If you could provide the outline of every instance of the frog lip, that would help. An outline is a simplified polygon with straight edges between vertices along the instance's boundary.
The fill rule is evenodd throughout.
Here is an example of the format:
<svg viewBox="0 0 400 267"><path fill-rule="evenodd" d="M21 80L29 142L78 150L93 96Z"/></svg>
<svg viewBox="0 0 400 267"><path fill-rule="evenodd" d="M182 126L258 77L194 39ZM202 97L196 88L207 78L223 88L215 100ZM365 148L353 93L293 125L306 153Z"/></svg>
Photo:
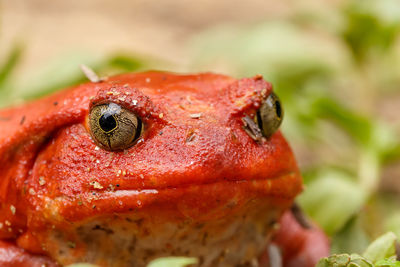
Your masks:
<svg viewBox="0 0 400 267"><path fill-rule="evenodd" d="M229 179L225 178L221 180L216 180L208 181L200 183L189 183L178 185L170 185L155 187L133 188L125 187L127 188L121 187L117 188L112 191L104 191L101 193L128 194L142 194L140 193L147 194L156 193L161 190L166 190L170 189L171 190L190 187L193 186L203 186L223 183L227 184L238 183L243 183L255 181L271 181L276 180L290 176L295 175L299 175L298 171L291 170L293 171L288 171L273 177L250 179Z"/></svg>
<svg viewBox="0 0 400 267"><path fill-rule="evenodd" d="M62 216L63 220L76 221L80 221L90 217L101 216L108 214L118 214L127 213L148 207L153 207L162 206L173 213L180 209L182 205L193 206L212 207L216 210L216 206L222 205L229 202L234 201L237 206L252 200L256 200L269 199L266 201L282 201L286 203L291 202L296 195L302 191L302 182L299 172L292 171L275 178L269 178L250 180L226 180L209 183L193 184L175 187L132 189L120 188L113 191L100 191L93 195L93 191L82 194L78 197L66 198L61 198L51 201L51 204L45 207L52 213L57 209L57 214Z"/></svg>

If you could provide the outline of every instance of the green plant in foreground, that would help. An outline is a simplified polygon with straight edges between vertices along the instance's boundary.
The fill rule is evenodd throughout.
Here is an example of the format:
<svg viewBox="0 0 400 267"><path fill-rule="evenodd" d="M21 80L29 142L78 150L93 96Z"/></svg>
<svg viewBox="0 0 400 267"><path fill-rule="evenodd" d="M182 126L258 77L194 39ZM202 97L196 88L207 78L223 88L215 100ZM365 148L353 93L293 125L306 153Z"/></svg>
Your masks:
<svg viewBox="0 0 400 267"><path fill-rule="evenodd" d="M164 257L166 258L161 258L154 260L147 265L147 267L182 267L193 264L197 264L198 262L199 261L195 258L183 257Z"/></svg>
<svg viewBox="0 0 400 267"><path fill-rule="evenodd" d="M331 256L324 258L320 260L316 267L381 267L400 266L400 261L395 260L397 259L396 251L396 247L398 240L395 234L391 232L388 232L378 238L373 242L369 245L362 255L354 254L335 254Z"/></svg>

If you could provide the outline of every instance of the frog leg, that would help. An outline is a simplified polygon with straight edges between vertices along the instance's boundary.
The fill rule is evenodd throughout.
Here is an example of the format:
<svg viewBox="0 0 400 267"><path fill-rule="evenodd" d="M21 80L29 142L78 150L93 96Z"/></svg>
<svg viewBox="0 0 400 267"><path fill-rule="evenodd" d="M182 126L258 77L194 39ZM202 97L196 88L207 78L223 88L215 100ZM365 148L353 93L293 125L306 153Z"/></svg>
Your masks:
<svg viewBox="0 0 400 267"><path fill-rule="evenodd" d="M330 248L328 238L320 228L314 224L305 222L304 218L297 206L293 206L292 210L286 212L282 217L279 224L280 226L277 232L273 237L271 246L265 256L263 257L264 261L268 258L268 264L261 265L259 266L280 267L313 267L316 265L320 258L328 256ZM279 260L277 253L281 256Z"/></svg>
<svg viewBox="0 0 400 267"><path fill-rule="evenodd" d="M0 241L0 266L5 267L40 267L44 266L49 267L59 267L60 265L45 256L39 255L34 255L17 246L14 244L8 242Z"/></svg>

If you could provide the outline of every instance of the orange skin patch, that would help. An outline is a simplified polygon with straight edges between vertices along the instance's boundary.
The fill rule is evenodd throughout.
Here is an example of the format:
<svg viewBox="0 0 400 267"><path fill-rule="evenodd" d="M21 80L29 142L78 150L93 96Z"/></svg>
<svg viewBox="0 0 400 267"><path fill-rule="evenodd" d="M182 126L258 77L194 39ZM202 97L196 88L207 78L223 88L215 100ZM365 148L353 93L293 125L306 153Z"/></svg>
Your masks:
<svg viewBox="0 0 400 267"><path fill-rule="evenodd" d="M258 77L237 80L230 77L208 73L193 75L181 75L159 72L147 72L116 76L99 83L87 83L21 106L0 110L0 239L8 240L30 253L46 254L46 249L40 242L48 227L68 228L69 222L83 221L97 216L118 213L127 213L160 205L170 207L171 216L186 217L200 222L211 220L229 213L231 209L222 209L220 205L234 199L234 205L239 207L251 199L269 198L282 214L302 190L302 182L292 151L279 131L269 138L256 142L244 131L242 119L246 115L253 118L261 103L272 91L271 84ZM134 112L142 121L144 126L143 134L133 146L123 151L108 151L98 147L89 133L87 119L91 106L112 102Z"/></svg>

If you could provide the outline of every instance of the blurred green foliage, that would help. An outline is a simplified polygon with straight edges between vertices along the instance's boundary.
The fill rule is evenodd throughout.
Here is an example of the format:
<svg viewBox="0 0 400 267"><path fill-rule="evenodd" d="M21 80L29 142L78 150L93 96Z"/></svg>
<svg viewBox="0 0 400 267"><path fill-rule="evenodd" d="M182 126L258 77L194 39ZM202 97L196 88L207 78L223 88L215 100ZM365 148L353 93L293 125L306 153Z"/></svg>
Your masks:
<svg viewBox="0 0 400 267"><path fill-rule="evenodd" d="M80 68L80 64L88 65L101 75L111 75L124 72L137 71L150 68L157 65L162 65L161 61L157 61L153 59L134 55L127 53L117 53L113 55L105 56L97 56L90 53L79 51L73 51L63 55L29 73L15 77L16 72L24 50L23 46L17 44L5 60L0 70L0 107L12 104L16 101L34 99L58 90L81 83L86 82L87 80Z"/></svg>
<svg viewBox="0 0 400 267"><path fill-rule="evenodd" d="M371 54L378 54L386 53L388 49L390 49L398 36L400 25L400 11L398 1L386 0L381 0L377 1L373 0L364 0L362 1L355 1L345 8L346 22L346 26L343 30L342 34L343 38L348 45L357 61L361 64L366 61Z"/></svg>
<svg viewBox="0 0 400 267"><path fill-rule="evenodd" d="M337 9L325 9L318 12L308 11L299 11L282 18L275 18L249 25L233 24L220 25L208 30L194 38L190 45L193 49L193 57L188 71L209 70L223 71L237 77L261 74L273 84L284 105L286 117L282 129L300 156L306 189L299 198L299 202L308 214L322 226L332 239L332 253L361 253L376 236L389 230L400 236L400 218L398 197L386 198L387 192L382 192L379 187L382 170L388 163L400 160L400 125L387 124L378 115L382 98L399 94L400 80L400 5L398 0L350 0ZM21 99L32 99L65 87L71 86L86 80L79 68L79 64L85 64L93 68L100 76L152 68L165 68L166 62L124 53L100 57L90 53L71 52L28 74L15 76L24 52L24 46L17 44L0 65L0 106L9 105ZM363 261L357 258L347 254L347 260ZM388 261L380 266L397 266Z"/></svg>
<svg viewBox="0 0 400 267"><path fill-rule="evenodd" d="M386 209L384 214L372 215L367 214L379 208L377 204L386 193L379 190L382 168L388 163L399 159L400 146L400 125L390 125L377 116L380 109L381 99L399 93L400 81L400 3L396 0L355 0L346 2L339 9L326 9L320 12L296 12L288 17L275 19L249 25L223 25L210 30L194 39L194 68L204 70L217 67L236 76L251 76L260 73L273 84L284 105L286 118L281 128L300 155L312 159L307 161L300 158L306 189L298 200L308 214L321 225L332 238L332 250L337 253L359 253L365 249L369 241L390 226L397 234L400 228L393 226L400 221L398 213L399 202L392 204L392 209ZM371 226L370 218L376 216L384 222Z"/></svg>

